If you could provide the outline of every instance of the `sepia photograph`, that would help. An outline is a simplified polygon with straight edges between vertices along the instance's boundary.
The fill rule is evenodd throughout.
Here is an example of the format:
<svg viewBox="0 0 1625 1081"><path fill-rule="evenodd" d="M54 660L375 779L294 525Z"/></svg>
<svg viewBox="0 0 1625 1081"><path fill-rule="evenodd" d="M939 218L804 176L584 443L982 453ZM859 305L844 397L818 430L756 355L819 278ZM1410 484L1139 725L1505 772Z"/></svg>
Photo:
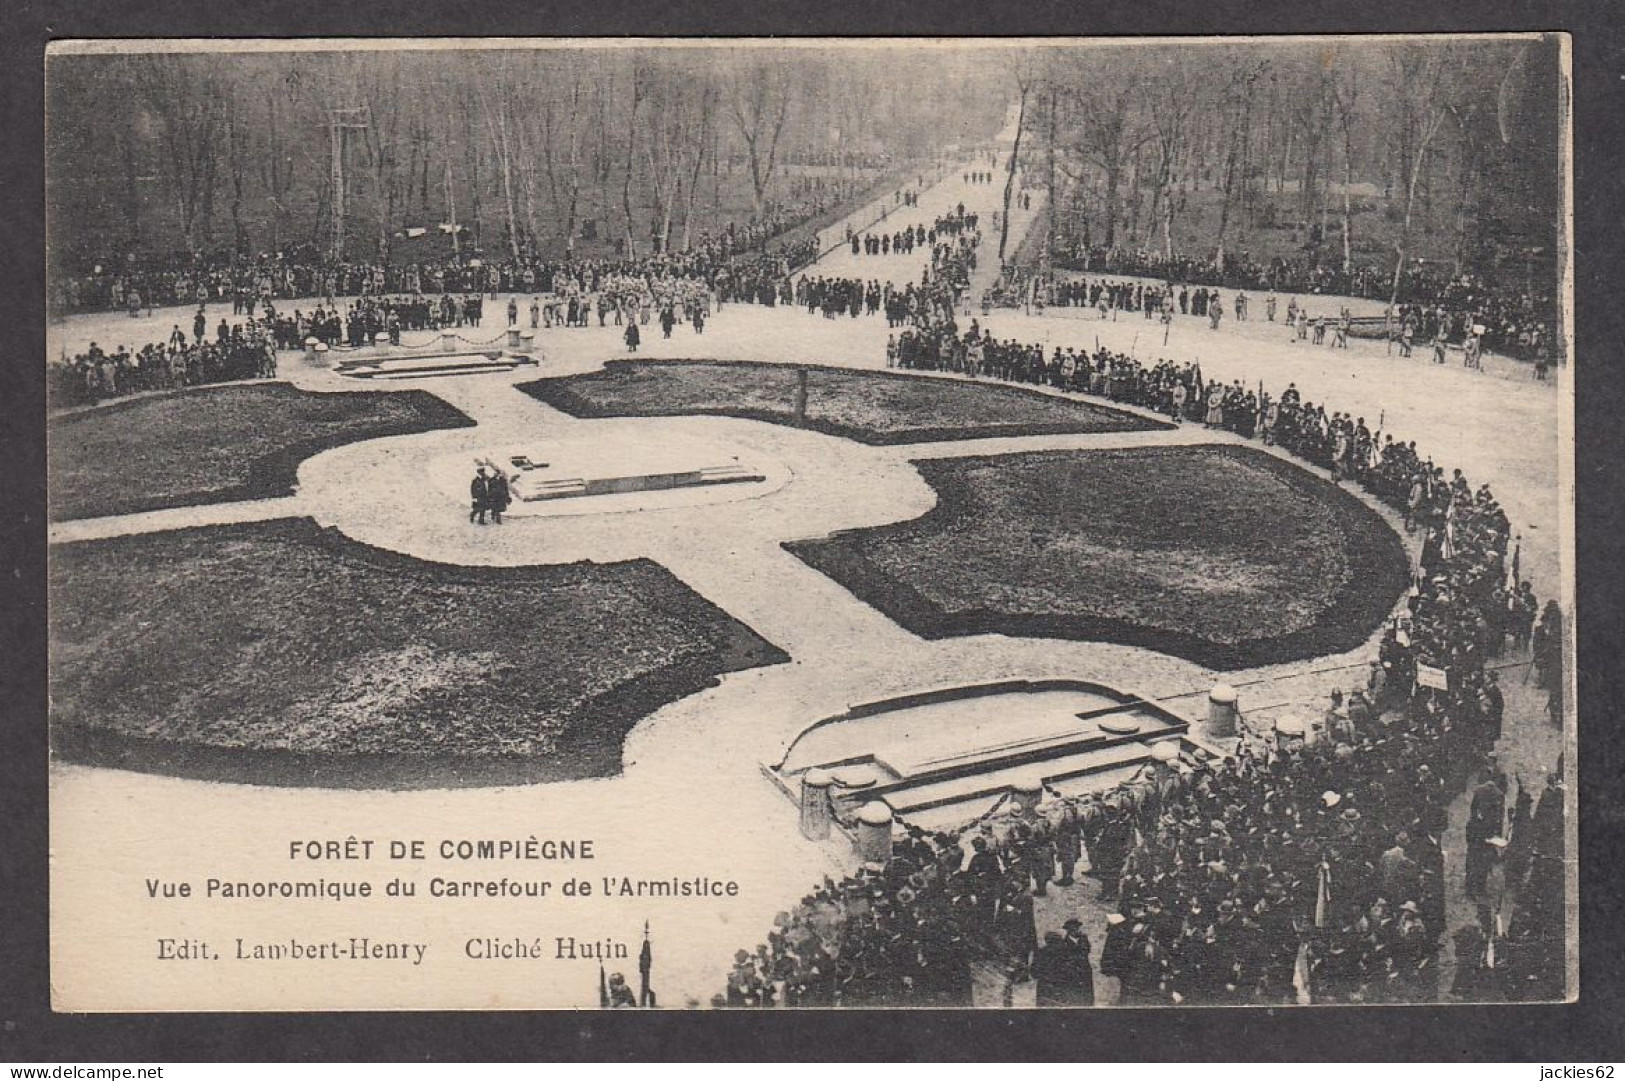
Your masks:
<svg viewBox="0 0 1625 1081"><path fill-rule="evenodd" d="M61 1014L316 1011L1274 1008L1574 1002L1579 993L1571 54L1566 33L1177 38L63 39L45 50L50 1007Z"/></svg>

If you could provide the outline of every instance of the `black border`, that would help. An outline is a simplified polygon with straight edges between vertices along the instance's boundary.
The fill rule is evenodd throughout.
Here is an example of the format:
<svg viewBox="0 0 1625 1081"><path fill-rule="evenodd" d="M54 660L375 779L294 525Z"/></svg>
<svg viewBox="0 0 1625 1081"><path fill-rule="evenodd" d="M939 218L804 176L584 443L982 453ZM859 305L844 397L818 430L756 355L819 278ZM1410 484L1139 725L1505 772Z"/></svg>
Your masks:
<svg viewBox="0 0 1625 1081"><path fill-rule="evenodd" d="M8 243L0 287L13 317L0 321L8 360L0 369L4 552L7 566L0 570L0 675L6 742L0 758L0 974L0 1058L30 1060L637 1060L926 1059L1369 1061L1607 1061L1622 1058L1625 906L1617 855L1625 841L1625 745L1613 715L1625 695L1625 507L1618 475L1625 458L1625 383L1613 368L1625 318L1615 294L1622 277L1625 102L1625 53L1615 0L1459 0L1447 6L1403 0L1213 0L1198 6L1177 0L1099 6L1044 0L988 4L833 2L787 9L751 0L712 0L680 7L611 0L544 5L468 0L431 10L419 0L383 0L365 7L301 0L254 6L195 0L61 2L14 6L0 36L6 130L0 224ZM1581 989L1579 1003L1559 1006L1049 1013L711 1013L216 1015L70 1017L49 1013L46 902L44 372L44 336L42 56L50 38L96 36L720 34L834 35L1191 34L1380 32L1571 31L1574 35L1577 434L1583 454L1577 468L1581 757Z"/></svg>

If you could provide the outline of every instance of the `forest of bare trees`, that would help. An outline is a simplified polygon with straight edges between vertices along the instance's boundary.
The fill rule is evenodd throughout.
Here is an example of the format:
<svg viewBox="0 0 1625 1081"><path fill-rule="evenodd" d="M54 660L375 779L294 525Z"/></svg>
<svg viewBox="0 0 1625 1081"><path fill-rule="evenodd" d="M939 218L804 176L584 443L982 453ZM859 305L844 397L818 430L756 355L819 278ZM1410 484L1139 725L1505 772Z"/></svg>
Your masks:
<svg viewBox="0 0 1625 1081"><path fill-rule="evenodd" d="M1358 262L1398 274L1418 256L1460 267L1554 258L1557 206L1557 64L1549 41L1459 39L1121 43L949 48L871 45L314 51L58 56L48 72L48 171L53 251L58 262L141 254L301 251L321 257L395 259L399 247L508 256L684 250L726 226L792 210L806 192L837 189L853 197L936 155L985 143L1015 114L1022 183L1053 192L1039 237L1051 250L1126 247L1215 261L1245 251L1255 258L1288 253L1347 271ZM1009 238L1007 215L998 238L1001 257L1014 258L1025 237Z"/></svg>
<svg viewBox="0 0 1625 1081"><path fill-rule="evenodd" d="M685 248L727 222L760 219L812 187L855 187L938 152L946 142L979 142L991 137L1007 104L998 71L941 63L928 56L859 55L836 49L552 49L499 51L387 51L75 56L53 58L49 74L49 162L54 248L68 252L256 252L305 247L327 255L390 259L397 244L420 233L495 254L569 254L585 239L643 253Z"/></svg>
<svg viewBox="0 0 1625 1081"><path fill-rule="evenodd" d="M1025 101L1024 168L1052 193L1044 236L1054 247L1137 248L1215 261L1250 245L1253 255L1293 252L1349 272L1357 261L1400 269L1420 255L1464 269L1502 261L1550 260L1557 230L1558 92L1554 44L1540 41L1432 40L1113 45L1029 49L1005 59L1012 96Z"/></svg>

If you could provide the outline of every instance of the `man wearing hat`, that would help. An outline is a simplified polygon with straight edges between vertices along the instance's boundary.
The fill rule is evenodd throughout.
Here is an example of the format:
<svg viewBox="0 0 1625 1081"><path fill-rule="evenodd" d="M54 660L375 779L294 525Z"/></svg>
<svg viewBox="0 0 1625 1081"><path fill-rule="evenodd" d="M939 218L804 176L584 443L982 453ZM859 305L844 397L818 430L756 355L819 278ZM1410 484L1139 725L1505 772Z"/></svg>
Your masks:
<svg viewBox="0 0 1625 1081"><path fill-rule="evenodd" d="M1067 989L1070 995L1069 1006L1090 1007L1096 1005L1090 956L1091 952L1090 940L1083 930L1082 922L1077 917L1071 917L1062 923L1066 953Z"/></svg>
<svg viewBox="0 0 1625 1081"><path fill-rule="evenodd" d="M477 466L476 476L471 483L471 502L470 523L486 524L486 515L491 508L490 499L490 489L491 479L488 475L484 463Z"/></svg>
<svg viewBox="0 0 1625 1081"><path fill-rule="evenodd" d="M1107 927L1100 962L1101 975L1121 980L1127 969L1129 952L1133 939L1133 927L1124 913L1114 912L1107 916Z"/></svg>
<svg viewBox="0 0 1625 1081"><path fill-rule="evenodd" d="M1415 899L1420 895L1420 867L1410 857L1405 846L1410 839L1403 831L1395 837L1394 844L1379 856L1379 868L1381 887L1386 895Z"/></svg>
<svg viewBox="0 0 1625 1081"><path fill-rule="evenodd" d="M1062 801L1059 820L1055 823L1053 831L1056 857L1060 863L1061 876L1056 883L1064 888L1074 884L1074 874L1082 849L1081 819L1077 808L1069 801Z"/></svg>
<svg viewBox="0 0 1625 1081"><path fill-rule="evenodd" d="M1040 818L1035 823L1024 847L1023 858L1023 876L1032 878L1034 896L1043 897L1047 895L1047 886L1054 873L1055 863L1055 851L1047 821Z"/></svg>
<svg viewBox="0 0 1625 1081"><path fill-rule="evenodd" d="M986 838L982 836L972 837L972 855L966 868L977 895L987 907L989 916L996 913L1001 880L1004 872L1003 864L996 851L991 849Z"/></svg>
<svg viewBox="0 0 1625 1081"><path fill-rule="evenodd" d="M1069 952L1065 937L1059 931L1049 931L1044 934L1043 944L1035 952L1031 967L1031 972L1036 982L1036 1007L1062 1007L1074 1005L1068 984L1070 963Z"/></svg>
<svg viewBox="0 0 1625 1081"><path fill-rule="evenodd" d="M506 476L497 469L488 481L487 496L487 504L493 521L497 524L502 524L502 516L510 504L511 500L510 486Z"/></svg>

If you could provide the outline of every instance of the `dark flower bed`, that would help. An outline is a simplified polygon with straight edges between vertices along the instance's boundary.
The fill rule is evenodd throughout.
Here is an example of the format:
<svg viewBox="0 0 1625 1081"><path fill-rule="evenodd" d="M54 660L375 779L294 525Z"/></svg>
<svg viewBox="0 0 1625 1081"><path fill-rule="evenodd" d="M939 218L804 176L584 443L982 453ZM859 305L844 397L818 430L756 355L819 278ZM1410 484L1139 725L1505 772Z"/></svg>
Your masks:
<svg viewBox="0 0 1625 1081"><path fill-rule="evenodd" d="M784 546L914 632L933 638L984 633L1110 641L1151 648L1221 670L1275 663L1355 648L1379 626L1408 582L1409 560L1394 530L1355 496L1265 452L1240 447L1178 447L1090 452L1065 451L920 461L915 463L940 496L936 508L916 520Z"/></svg>
<svg viewBox="0 0 1625 1081"><path fill-rule="evenodd" d="M622 740L639 718L713 684L721 674L789 659L651 561L506 568L432 564L358 544L305 518L129 536L54 547L50 583L53 747L64 757L157 772L264 783L370 787L478 785L607 776L620 771Z"/></svg>
<svg viewBox="0 0 1625 1081"><path fill-rule="evenodd" d="M48 422L50 511L53 520L108 516L197 504L275 497L292 493L299 463L322 451L351 442L472 425L472 419L435 396L423 391L311 393L280 382L211 387L133 399L54 417Z"/></svg>
<svg viewBox="0 0 1625 1081"><path fill-rule="evenodd" d="M1115 409L1006 385L818 366L716 361L610 361L602 371L521 384L521 390L573 416L593 418L639 416L720 415L794 426L798 367L809 372L805 428L875 446L961 439L1155 430L1169 425Z"/></svg>

